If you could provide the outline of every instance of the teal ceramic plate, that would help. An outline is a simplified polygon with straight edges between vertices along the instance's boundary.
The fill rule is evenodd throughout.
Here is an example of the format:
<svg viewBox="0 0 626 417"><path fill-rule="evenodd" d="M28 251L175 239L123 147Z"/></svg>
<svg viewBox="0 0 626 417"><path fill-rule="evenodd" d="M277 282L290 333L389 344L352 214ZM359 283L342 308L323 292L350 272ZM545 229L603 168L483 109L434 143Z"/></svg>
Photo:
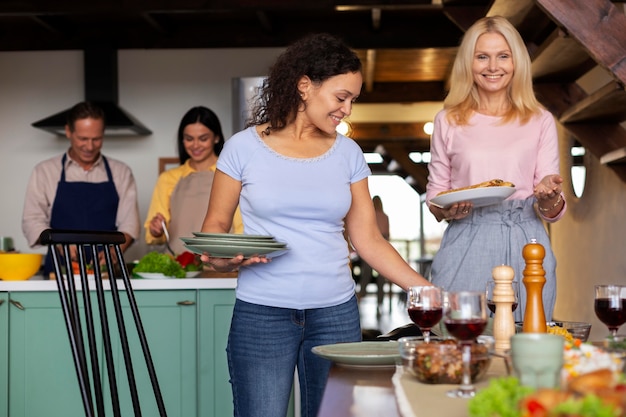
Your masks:
<svg viewBox="0 0 626 417"><path fill-rule="evenodd" d="M367 342L344 343L317 346L312 348L312 352L324 358L331 360L339 365L363 367L382 366L395 366L396 362L400 360L399 346L397 341L383 341L379 342L373 341L365 341Z"/></svg>
<svg viewBox="0 0 626 417"><path fill-rule="evenodd" d="M235 245L213 244L185 244L186 248L192 252L198 254L202 254L205 252L214 257L227 258L231 258L241 254L245 257L260 255L270 258L276 257L286 253L288 249L286 247L264 246Z"/></svg>
<svg viewBox="0 0 626 417"><path fill-rule="evenodd" d="M199 237L193 238L181 237L180 239L186 244L195 246L200 245L209 245L223 247L237 247L241 246L252 247L275 248L280 249L287 247L286 243L280 242L273 240L242 240L244 239L236 240L220 239Z"/></svg>
<svg viewBox="0 0 626 417"><path fill-rule="evenodd" d="M274 238L273 236L265 235L253 235L239 234L217 233L192 232L194 236L204 238L227 239L234 240L232 239L239 240L273 240Z"/></svg>
<svg viewBox="0 0 626 417"><path fill-rule="evenodd" d="M501 186L497 187L488 187L462 190L441 195L435 197L430 200L430 204L440 208L444 208L459 202L469 201L473 203L473 207L481 207L500 203L501 202L515 192L515 187Z"/></svg>

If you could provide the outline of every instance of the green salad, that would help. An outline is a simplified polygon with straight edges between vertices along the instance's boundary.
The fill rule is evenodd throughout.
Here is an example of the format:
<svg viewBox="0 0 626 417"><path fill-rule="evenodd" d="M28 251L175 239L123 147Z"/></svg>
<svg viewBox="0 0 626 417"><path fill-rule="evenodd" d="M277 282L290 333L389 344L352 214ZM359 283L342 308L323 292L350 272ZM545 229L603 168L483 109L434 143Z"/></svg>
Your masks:
<svg viewBox="0 0 626 417"><path fill-rule="evenodd" d="M182 266L174 259L171 256L153 251L143 256L135 266L132 272L161 273L165 275L180 278L185 278L186 273Z"/></svg>
<svg viewBox="0 0 626 417"><path fill-rule="evenodd" d="M471 417L522 417L522 412L518 406L521 399L535 390L530 387L520 385L519 380L514 377L492 378L488 387L479 391L469 402L469 413Z"/></svg>
<svg viewBox="0 0 626 417"><path fill-rule="evenodd" d="M621 408L605 403L596 395L590 394L580 397L569 397L547 410L537 399L525 398L535 392L533 388L521 385L516 377L492 378L488 387L479 391L469 402L469 416L474 417L515 417L548 416L606 417L621 417Z"/></svg>

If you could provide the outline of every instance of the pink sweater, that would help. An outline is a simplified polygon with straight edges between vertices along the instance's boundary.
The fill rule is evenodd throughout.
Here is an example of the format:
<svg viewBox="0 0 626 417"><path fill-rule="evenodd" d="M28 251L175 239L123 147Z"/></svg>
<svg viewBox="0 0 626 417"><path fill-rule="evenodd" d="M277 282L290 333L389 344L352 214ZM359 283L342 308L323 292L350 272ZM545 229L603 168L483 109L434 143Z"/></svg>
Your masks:
<svg viewBox="0 0 626 417"><path fill-rule="evenodd" d="M431 143L431 158L427 189L427 202L441 191L468 186L497 178L514 183L517 189L508 199L526 199L532 196L534 186L547 175L559 173L558 137L553 116L546 110L523 125L518 122L501 125L497 124L501 118L477 113L472 116L468 125L458 126L449 124L445 116L447 111L443 110L436 115ZM549 220L556 221L565 213L565 207L558 216Z"/></svg>

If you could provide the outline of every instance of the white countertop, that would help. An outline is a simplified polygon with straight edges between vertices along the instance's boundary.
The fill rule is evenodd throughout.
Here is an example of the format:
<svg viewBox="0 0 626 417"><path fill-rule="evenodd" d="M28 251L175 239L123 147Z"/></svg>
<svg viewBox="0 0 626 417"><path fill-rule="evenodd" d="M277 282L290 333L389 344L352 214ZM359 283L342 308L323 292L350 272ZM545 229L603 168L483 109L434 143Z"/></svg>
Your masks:
<svg viewBox="0 0 626 417"><path fill-rule="evenodd" d="M180 279L131 279L131 284L134 290L165 290L188 289L235 289L238 278L182 278ZM35 276L28 280L22 281L4 281L0 280L0 292L17 291L57 291L57 282L54 280L44 280L39 276ZM110 284L109 280L103 280L103 285L105 289L110 289ZM119 288L123 288L123 284L122 280L117 280Z"/></svg>

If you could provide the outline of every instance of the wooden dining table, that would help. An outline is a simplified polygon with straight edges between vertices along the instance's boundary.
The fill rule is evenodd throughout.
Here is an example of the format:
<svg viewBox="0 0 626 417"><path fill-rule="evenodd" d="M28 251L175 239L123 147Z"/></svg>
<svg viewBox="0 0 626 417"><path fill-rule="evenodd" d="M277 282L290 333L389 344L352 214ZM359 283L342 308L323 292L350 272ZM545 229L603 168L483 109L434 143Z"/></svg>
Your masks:
<svg viewBox="0 0 626 417"><path fill-rule="evenodd" d="M401 417L396 390L392 380L396 371L395 366L362 368L333 364L329 376L322 401L318 417ZM468 417L468 399L448 398L445 392L456 387L455 385L435 384L422 384L415 379L406 375L401 378L405 393L410 402L414 402L419 405L419 416L430 417L435 416L458 417ZM475 384L477 389L481 389L487 386L491 378L507 375L504 359L493 358L486 376ZM405 396L405 408L407 399Z"/></svg>
<svg viewBox="0 0 626 417"><path fill-rule="evenodd" d="M341 366L334 364L331 368L324 395L318 417L401 417L396 402L392 380L396 367L388 367L363 369Z"/></svg>

